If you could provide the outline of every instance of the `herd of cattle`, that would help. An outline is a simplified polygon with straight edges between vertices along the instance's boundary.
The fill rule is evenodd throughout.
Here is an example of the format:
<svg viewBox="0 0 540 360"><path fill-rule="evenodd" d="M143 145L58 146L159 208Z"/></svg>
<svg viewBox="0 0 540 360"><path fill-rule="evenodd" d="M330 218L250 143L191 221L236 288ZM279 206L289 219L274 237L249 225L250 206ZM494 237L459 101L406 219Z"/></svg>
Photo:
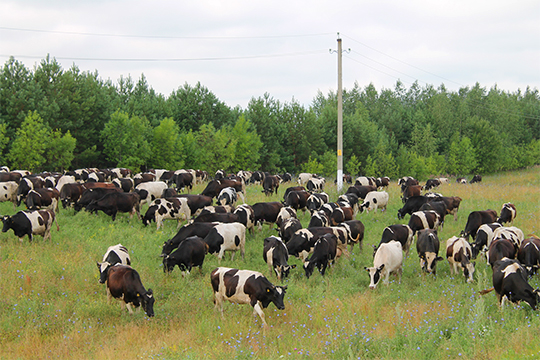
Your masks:
<svg viewBox="0 0 540 360"><path fill-rule="evenodd" d="M341 256L352 251L355 244L362 246L364 226L356 214L386 210L389 200L386 190L390 183L390 178L358 177L353 185L350 177L343 178L352 185L333 203L324 191L325 179L314 174L303 173L298 175L298 186L287 186L282 201L261 202L250 205L246 204L246 186L250 184L261 185L266 195L276 194L279 186L292 180L291 174L273 176L266 173L241 171L230 176L219 170L212 181L204 171L184 170L174 171L158 170L133 175L128 169L83 169L61 174L34 174L2 168L0 175L0 200L13 202L14 208L24 202L28 210L18 212L12 216L3 216L3 233L11 229L21 241L27 234L30 241L36 234L48 239L61 201L63 207L94 212L101 211L115 219L118 212L136 214L145 226L154 221L158 230L166 219L178 220L177 234L163 244L161 255L165 272L171 272L177 265L185 277L196 266L201 270L206 254L215 254L221 262L225 252L240 252L243 259L247 232L253 233L265 223L277 226L279 236L270 236L264 240L263 259L280 282L297 266L287 264L290 256L300 258L307 279L318 269L321 275ZM536 236L526 239L522 230L506 224L512 224L517 212L514 204L504 203L499 216L491 209L474 211L469 214L464 230L446 241L446 257L452 272L462 273L467 282L473 281L475 268L472 260L482 253L493 270L493 284L499 301L526 301L534 310L540 298L540 291L531 287L527 281L540 267L540 241ZM379 246L374 247L373 266L365 268L370 278L369 289L375 289L381 278L386 285L392 272L401 277L403 261L408 255L415 238L422 271L435 274L437 262L441 261L438 231L450 213L455 221L462 198L445 196L430 191L449 180L445 178L429 179L423 187L414 177L399 178L403 205L397 214L399 219L410 216L408 224L394 224L384 228ZM244 304L249 303L266 326L263 310L272 302L282 310L286 286L275 286L260 272L219 267L210 273L216 309L223 311L223 300ZM119 244L109 247L98 266L101 283L107 283L107 296L119 299L129 308L142 306L148 316L153 316L154 291L145 289L136 270L132 268L128 250ZM297 216L298 211L309 211L311 218L308 226L304 229ZM189 194L194 183L206 183L201 195ZM145 203L149 204L145 215L141 217L140 208ZM482 181L476 174L471 183Z"/></svg>

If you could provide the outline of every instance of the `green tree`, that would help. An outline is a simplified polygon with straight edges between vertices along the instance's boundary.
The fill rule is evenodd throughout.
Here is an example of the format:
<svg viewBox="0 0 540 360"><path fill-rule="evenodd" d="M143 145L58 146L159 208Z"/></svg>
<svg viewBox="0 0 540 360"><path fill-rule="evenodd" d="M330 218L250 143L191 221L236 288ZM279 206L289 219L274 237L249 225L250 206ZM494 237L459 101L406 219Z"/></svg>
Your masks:
<svg viewBox="0 0 540 360"><path fill-rule="evenodd" d="M360 173L361 163L360 159L359 159L353 154L345 164L345 171L354 177L359 175Z"/></svg>
<svg viewBox="0 0 540 360"><path fill-rule="evenodd" d="M231 135L234 140L236 145L234 155L233 169L256 170L259 168L260 149L262 145L262 142L253 125L242 115L239 118L231 131Z"/></svg>
<svg viewBox="0 0 540 360"><path fill-rule="evenodd" d="M469 138L467 137L463 137L459 139L454 135L448 154L448 172L457 175L463 175L472 173L476 169L477 163L475 150Z"/></svg>
<svg viewBox="0 0 540 360"><path fill-rule="evenodd" d="M180 140L179 128L175 121L171 118L166 118L161 121L159 125L153 129L153 134L151 142L151 156L148 161L148 166L155 168L173 169L175 170L183 168L182 153L182 144Z"/></svg>
<svg viewBox="0 0 540 360"><path fill-rule="evenodd" d="M236 150L236 140L232 138L232 136L227 126L221 129L216 131L213 125L210 123L201 126L196 136L200 151L201 151L201 167L210 173L214 173L219 169L223 169L228 172L233 170L235 150Z"/></svg>
<svg viewBox="0 0 540 360"><path fill-rule="evenodd" d="M5 124L0 124L0 162L4 163L5 162L3 154L9 141L9 138L6 133L7 133L7 125Z"/></svg>
<svg viewBox="0 0 540 360"><path fill-rule="evenodd" d="M47 143L47 147L45 153L46 163L45 165L47 169L54 170L62 172L66 169L70 168L72 162L74 158L74 152L77 140L70 134L69 129L63 136L60 130L57 129L52 132L48 142Z"/></svg>
<svg viewBox="0 0 540 360"><path fill-rule="evenodd" d="M16 136L12 144L7 158L11 161L11 168L26 169L32 171L39 169L46 161L44 154L50 134L50 132L44 124L40 115L36 111L29 112L21 126L16 132Z"/></svg>
<svg viewBox="0 0 540 360"><path fill-rule="evenodd" d="M310 156L307 162L301 165L301 172L313 173L318 174L323 174L324 172L324 165L320 163L315 159Z"/></svg>

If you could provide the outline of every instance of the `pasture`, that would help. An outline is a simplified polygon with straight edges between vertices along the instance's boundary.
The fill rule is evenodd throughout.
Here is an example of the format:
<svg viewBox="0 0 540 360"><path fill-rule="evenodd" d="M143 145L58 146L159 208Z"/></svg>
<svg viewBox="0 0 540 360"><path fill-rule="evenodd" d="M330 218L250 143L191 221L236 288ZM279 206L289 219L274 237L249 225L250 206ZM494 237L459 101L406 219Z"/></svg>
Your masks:
<svg viewBox="0 0 540 360"><path fill-rule="evenodd" d="M45 242L37 235L31 244L26 237L22 245L11 230L0 235L0 359L84 359L88 358L107 359L274 359L278 358L349 359L484 359L503 358L536 359L540 357L540 315L525 304L499 308L494 293L480 297L478 291L491 287L491 270L482 258L476 261L475 281L468 285L461 274L452 276L446 259L437 266L437 277L422 275L414 244L405 262L401 284L392 275L389 287L379 284L375 290L368 290L369 278L364 266L372 266L372 246L379 243L383 228L392 224L406 224L410 216L398 221L397 211L402 205L398 186L393 180L388 189L390 197L387 211L356 215L366 225L362 252L356 245L350 257L344 256L322 277L316 270L310 279L306 279L300 261L291 257L289 263L298 265L283 283L288 286L284 310L280 311L272 304L264 311L270 328L264 330L259 319L254 317L250 306L225 303L223 319L214 309L209 276L219 262L214 255L207 255L201 275L197 269L183 279L178 268L168 275L164 273L160 255L162 243L176 234L176 221L165 221L165 227L156 232L155 222L146 228L134 217L130 222L126 214L119 214L115 222L105 215L61 209L57 217L61 231L52 230L52 241ZM446 196L458 196L462 199L457 222L449 215L439 235L443 258L446 239L462 231L471 211L491 208L499 213L503 202L514 202L518 212L514 225L522 229L526 237L530 234L540 235L540 167L522 171L486 176L480 184L459 185L455 180L434 190ZM152 288L156 299L153 318L146 317L143 311L131 315L115 300L108 305L105 286L99 283L97 265L109 245L121 243L129 249L133 267L138 271L146 288ZM277 285L277 279L262 259L263 239L278 232L264 224L263 230L247 236L245 261L238 254L232 262L228 253L220 265L260 271ZM247 203L282 200L285 188L294 184L281 184L278 194L266 198L260 186L247 186ZM11 203L1 203L1 215L15 213ZM335 185L327 184L325 190L334 202L337 198ZM298 213L304 227L309 221L309 215ZM538 275L529 282L535 287L540 287ZM200 193L205 185L196 185L192 193Z"/></svg>

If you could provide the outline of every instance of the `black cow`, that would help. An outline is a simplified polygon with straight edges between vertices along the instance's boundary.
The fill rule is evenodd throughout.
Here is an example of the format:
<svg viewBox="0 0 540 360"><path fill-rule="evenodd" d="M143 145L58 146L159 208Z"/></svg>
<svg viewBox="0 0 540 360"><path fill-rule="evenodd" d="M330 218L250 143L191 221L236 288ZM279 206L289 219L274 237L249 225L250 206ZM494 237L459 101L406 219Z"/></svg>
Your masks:
<svg viewBox="0 0 540 360"><path fill-rule="evenodd" d="M97 266L100 272L100 277L99 282L103 284L106 282L109 268L117 264L126 265L131 265L131 260L129 256L129 253L126 247L120 244L109 247L103 257L102 262L97 262Z"/></svg>
<svg viewBox="0 0 540 360"><path fill-rule="evenodd" d="M18 212L12 216L3 216L2 219L3 225L2 232L6 232L10 229L13 229L14 233L22 243L24 235L28 235L29 241L33 241L33 235L39 235L43 236L44 240L50 239L51 235L50 232L53 222L56 222L57 230L58 231L59 227L55 217L55 212L49 209L44 210L24 211Z"/></svg>
<svg viewBox="0 0 540 360"><path fill-rule="evenodd" d="M298 230L302 229L302 225L300 221L298 219L294 218L290 218L283 221L280 226L278 230L279 235L282 239L284 243L287 243L292 237L296 232Z"/></svg>
<svg viewBox="0 0 540 360"><path fill-rule="evenodd" d="M499 218L498 217L497 222L501 224L510 223L512 224L515 218L517 213L515 205L511 203L507 203L503 204Z"/></svg>
<svg viewBox="0 0 540 360"><path fill-rule="evenodd" d="M437 235L437 232L431 229L423 229L418 232L418 239L416 245L421 267L422 270L428 273L432 273L436 276L436 268L437 262L441 261L444 259L438 255L440 246L440 242Z"/></svg>
<svg viewBox="0 0 540 360"><path fill-rule="evenodd" d="M112 193L118 193L123 191L118 188L115 187L111 188L93 188L84 190L82 194L79 199L75 202L74 207L74 211L79 211L83 208L87 207L91 202L99 200L107 194Z"/></svg>
<svg viewBox="0 0 540 360"><path fill-rule="evenodd" d="M358 198L364 200L367 194L372 191L376 191L378 187L374 186L367 186L355 185L350 187L349 187L346 193L352 193L358 196Z"/></svg>
<svg viewBox="0 0 540 360"><path fill-rule="evenodd" d="M139 205L140 200L139 195L133 193L113 192L103 196L101 199L93 201L86 206L86 210L92 212L97 212L101 210L103 212L107 215L111 216L113 221L116 219L116 214L119 212L126 212L130 214L130 218L132 218L134 213L136 213L139 220L141 219Z"/></svg>
<svg viewBox="0 0 540 360"><path fill-rule="evenodd" d="M116 187L120 188L124 192L129 192L133 190L135 186L134 184L134 180L130 178L117 178L112 181L112 182Z"/></svg>
<svg viewBox="0 0 540 360"><path fill-rule="evenodd" d="M407 214L411 215L412 213L420 210L421 206L430 201L433 200L426 196L420 196L422 195L418 196L415 196L411 197L407 200L402 208L398 210L397 217L398 215L398 219L402 219Z"/></svg>
<svg viewBox="0 0 540 360"><path fill-rule="evenodd" d="M310 193L306 191L290 191L287 196L284 203L285 206L289 206L295 209L296 210L305 210L307 206L307 201L310 196Z"/></svg>
<svg viewBox="0 0 540 360"><path fill-rule="evenodd" d="M213 213L207 212L209 213L202 213L195 218L193 220L194 223L201 222L213 222L230 223L239 222L239 216L233 213L216 213L218 212Z"/></svg>
<svg viewBox="0 0 540 360"><path fill-rule="evenodd" d="M272 224L276 222L278 214L283 206L283 204L279 202L261 202L251 205L254 212L254 221L261 229L263 222Z"/></svg>
<svg viewBox="0 0 540 360"><path fill-rule="evenodd" d="M288 259L289 255L286 247L282 240L278 237L273 236L265 238L263 246L263 259L268 265L270 272L274 271L279 281L285 278L289 275L291 269L296 267L296 265L288 266Z"/></svg>
<svg viewBox="0 0 540 360"><path fill-rule="evenodd" d="M215 308L220 311L223 318L223 304L224 300L240 304L250 304L254 310L254 314L258 314L264 326L267 327L263 310L272 302L279 310L283 310L285 307L283 300L286 292L286 286L275 286L265 277L261 273L253 271L219 267L212 271L211 276L211 284L213 289Z"/></svg>
<svg viewBox="0 0 540 360"><path fill-rule="evenodd" d="M286 202L288 194L292 191L306 191L305 187L301 186L296 186L292 187L289 187L285 190L283 198L284 200L284 202Z"/></svg>
<svg viewBox="0 0 540 360"><path fill-rule="evenodd" d="M517 254L517 250L514 245L510 240L506 239L502 239L494 239L491 243L487 255L487 262L493 267L496 262L504 258L515 259Z"/></svg>
<svg viewBox="0 0 540 360"><path fill-rule="evenodd" d="M527 271L529 276L535 275L540 267L540 239L536 237L531 237L523 241L518 252L517 258L523 266Z"/></svg>
<svg viewBox="0 0 540 360"><path fill-rule="evenodd" d="M227 187L232 187L239 193L244 194L244 188L245 186L241 180L219 179L221 180L214 180L208 183L208 184L201 194L202 195L208 196L212 198L217 197L221 191L223 189Z"/></svg>
<svg viewBox="0 0 540 360"><path fill-rule="evenodd" d="M134 313L130 306L132 305L136 308L142 305L145 312L149 317L154 317L154 312L153 307L155 300L151 289L146 290L142 284L139 274L136 270L129 266L119 264L109 268L107 275L107 290L108 300L112 297L119 299L126 305L130 313Z"/></svg>
<svg viewBox="0 0 540 360"><path fill-rule="evenodd" d="M470 182L471 184L474 183L478 183L482 181L482 176L480 175L474 175Z"/></svg>
<svg viewBox="0 0 540 360"><path fill-rule="evenodd" d="M190 209L192 216L198 214L198 211L203 209L204 207L212 205L213 200L212 197L208 196L200 195L184 194L180 194L176 196L186 198L188 199L188 205Z"/></svg>
<svg viewBox="0 0 540 360"><path fill-rule="evenodd" d="M312 274L316 266L322 276L324 276L327 266L334 262L336 257L337 251L337 244L338 240L336 236L332 233L328 233L321 236L317 241L314 246L313 253L310 258L306 259L303 265L306 276L308 279Z"/></svg>
<svg viewBox="0 0 540 360"><path fill-rule="evenodd" d="M196 236L203 238L207 236L211 229L220 223L214 222L216 223L195 223L184 225L177 233L174 237L164 242L161 255L163 257L169 255L173 250L177 248L182 241L189 237Z"/></svg>
<svg viewBox="0 0 540 360"><path fill-rule="evenodd" d="M461 236L466 238L467 240L469 236L472 236L473 240L475 239L478 228L483 224L487 224L495 222L497 218L497 213L493 210L485 210L483 211L474 211L469 214L465 229L461 232Z"/></svg>
<svg viewBox="0 0 540 360"><path fill-rule="evenodd" d="M54 188L38 188L40 189L30 190L25 199L25 204L29 210L35 210L40 209L45 207L57 212L59 208L60 194L58 190Z"/></svg>
<svg viewBox="0 0 540 360"><path fill-rule="evenodd" d="M277 194L280 182L277 176L268 176L264 178L263 183L263 191L265 195L269 196L275 193Z"/></svg>
<svg viewBox="0 0 540 360"><path fill-rule="evenodd" d="M238 217L238 222L242 223L251 234L253 234L254 230L255 222L255 217L253 208L250 205L244 204L235 209L234 211L234 215L235 213Z"/></svg>
<svg viewBox="0 0 540 360"><path fill-rule="evenodd" d="M177 264L184 277L186 271L188 275L194 266L198 266L201 273L202 273L202 267L205 256L208 252L208 245L200 236L192 236L181 241L178 247L169 255L163 256L163 262L164 272L172 272Z"/></svg>
<svg viewBox="0 0 540 360"><path fill-rule="evenodd" d="M382 237L380 242L378 246L374 248L374 256L380 245L384 243L388 243L393 240L401 243L403 251L405 251L405 254L407 257L413 240L414 234L413 230L407 225L396 224L386 227L383 231Z"/></svg>
<svg viewBox="0 0 540 360"><path fill-rule="evenodd" d="M192 190L193 186L193 175L189 172L185 171L187 172L182 172L176 173L172 176L171 181L171 182L175 184L177 192L181 191L185 188L187 188L189 193Z"/></svg>

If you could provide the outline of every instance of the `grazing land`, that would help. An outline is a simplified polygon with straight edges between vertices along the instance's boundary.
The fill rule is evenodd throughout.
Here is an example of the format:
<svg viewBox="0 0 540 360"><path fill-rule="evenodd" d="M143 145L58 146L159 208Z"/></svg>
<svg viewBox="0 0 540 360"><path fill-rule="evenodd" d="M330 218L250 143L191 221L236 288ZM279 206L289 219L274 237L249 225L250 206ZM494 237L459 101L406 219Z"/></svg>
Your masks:
<svg viewBox="0 0 540 360"><path fill-rule="evenodd" d="M383 230L388 225L408 222L409 216L398 221L397 211L402 205L398 185L393 181L388 189L390 197L388 211L356 215L366 225L362 252L356 245L351 255L340 258L323 279L317 271L307 280L299 260L291 258L289 263L298 265L283 283L288 286L284 311L277 310L272 303L265 311L269 329L263 329L260 319L254 317L250 306L225 303L224 319L214 309L209 276L219 262L214 255L207 255L201 275L197 269L183 279L178 268L169 274L164 273L160 255L162 243L176 234L176 221L166 221L164 228L157 231L154 223L147 227L121 213L114 222L106 215L62 209L58 215L59 231L53 230L51 242L36 236L31 244L26 239L21 244L11 230L0 235L0 359L88 359L146 358L161 359L274 359L278 358L445 359L496 359L505 358L536 359L540 357L540 313L523 304L499 308L494 293L480 296L478 291L491 287L491 269L482 258L476 261L475 282L467 284L463 276L451 275L446 259L437 266L437 277L422 275L415 245L405 260L401 284L392 275L389 287L381 284L374 290L368 290L369 278L364 266L372 266L372 245L378 244ZM447 239L463 230L469 213L474 210L494 209L499 213L503 202L513 202L518 210L514 225L522 229L526 237L530 234L540 235L540 167L521 171L484 176L482 183L462 185L453 182L434 190L446 196L458 196L463 198L456 222L450 214L439 234L442 257ZM129 249L133 267L138 271L145 287L153 289L156 300L154 307L155 317L149 318L141 311L132 315L121 309L118 301L107 302L105 285L99 285L97 265L109 245L121 243ZM245 261L238 255L232 262L228 253L220 265L260 271L274 283L279 283L262 259L263 239L277 232L265 224L262 230L247 236ZM247 186L247 203L281 200L286 187L295 185L282 184L277 195L265 197L260 186ZM327 183L326 190L332 202L337 199L336 186ZM1 203L1 215L14 213L12 203ZM298 216L305 227L309 221L308 212ZM540 283L538 275L529 282L536 288ZM197 185L191 193L200 193L204 185Z"/></svg>

